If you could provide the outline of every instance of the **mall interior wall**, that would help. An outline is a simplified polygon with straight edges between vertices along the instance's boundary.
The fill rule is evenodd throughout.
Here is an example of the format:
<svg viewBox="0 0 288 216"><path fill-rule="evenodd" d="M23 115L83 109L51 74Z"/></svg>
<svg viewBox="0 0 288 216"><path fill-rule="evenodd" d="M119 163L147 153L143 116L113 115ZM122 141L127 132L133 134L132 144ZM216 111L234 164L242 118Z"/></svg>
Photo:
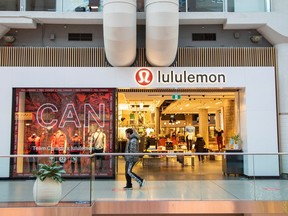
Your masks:
<svg viewBox="0 0 288 216"><path fill-rule="evenodd" d="M104 47L103 30L102 25L68 25L70 24L62 25L44 24L42 25L38 24L36 29L11 29L9 34L15 35L16 39L12 46L17 47ZM181 47L273 47L268 41L263 38L260 43L252 43L249 37L260 34L255 30L251 29L227 30L223 30L223 25L179 25L179 39L178 46ZM210 41L192 41L192 33L216 33L216 40ZM69 41L68 36L69 33L92 33L92 41ZM137 25L137 48L145 48L145 25ZM5 45L3 39L0 39L0 45ZM54 37L51 39L51 34Z"/></svg>

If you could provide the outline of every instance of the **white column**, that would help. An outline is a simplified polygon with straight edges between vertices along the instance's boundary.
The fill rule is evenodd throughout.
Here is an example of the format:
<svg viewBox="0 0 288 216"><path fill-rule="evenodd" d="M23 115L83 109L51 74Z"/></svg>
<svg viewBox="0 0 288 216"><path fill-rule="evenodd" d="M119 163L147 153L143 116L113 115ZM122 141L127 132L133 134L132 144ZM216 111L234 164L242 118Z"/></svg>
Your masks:
<svg viewBox="0 0 288 216"><path fill-rule="evenodd" d="M281 152L288 152L288 129L287 131L288 125L288 72L287 74L288 66L288 43L284 44L279 44L275 46L276 50L277 58L278 71L277 72L278 101L279 123L279 141L280 145L279 150ZM288 157L286 156L282 156L281 161L282 165L282 169L280 173L287 173L288 175Z"/></svg>

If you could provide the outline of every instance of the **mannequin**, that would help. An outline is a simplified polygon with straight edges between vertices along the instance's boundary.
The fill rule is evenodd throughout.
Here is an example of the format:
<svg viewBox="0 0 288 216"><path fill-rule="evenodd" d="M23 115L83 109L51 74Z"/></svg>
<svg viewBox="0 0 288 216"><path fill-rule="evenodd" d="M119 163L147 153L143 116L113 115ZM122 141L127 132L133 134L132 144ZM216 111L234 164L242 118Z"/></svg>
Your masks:
<svg viewBox="0 0 288 216"><path fill-rule="evenodd" d="M40 141L40 137L34 133L30 136L29 136L27 141L28 147L28 154L30 155L34 155L39 154ZM29 158L29 169L31 173L33 169L33 165L35 162L35 169L37 169L38 159L37 157L33 157Z"/></svg>
<svg viewBox="0 0 288 216"><path fill-rule="evenodd" d="M51 145L51 154L57 155L60 154L66 154L67 143L67 139L65 134L60 130L58 130L58 131L54 133L52 138ZM66 160L66 158L58 158L57 156L56 160L58 160L62 163L64 163Z"/></svg>
<svg viewBox="0 0 288 216"><path fill-rule="evenodd" d="M191 133L187 132L186 138L187 150L190 151L192 150L192 145L193 137L193 133Z"/></svg>
<svg viewBox="0 0 288 216"><path fill-rule="evenodd" d="M195 127L190 125L187 125L185 128L186 134L185 132L186 138L187 150L190 151L193 149L193 146L195 134Z"/></svg>
<svg viewBox="0 0 288 216"><path fill-rule="evenodd" d="M215 129L215 132L217 136L216 137L218 147L218 151L222 151L220 150L224 147L223 144L223 138L222 133L223 135L224 131L220 129L216 130L218 129Z"/></svg>
<svg viewBox="0 0 288 216"><path fill-rule="evenodd" d="M81 154L83 145L82 137L75 133L71 139L70 152L70 154L77 155ZM78 173L82 172L81 171L81 158L79 157L72 157L71 160L71 166L72 174L74 174L75 166L76 161L77 161L77 165Z"/></svg>
<svg viewBox="0 0 288 216"><path fill-rule="evenodd" d="M104 153L106 149L106 134L103 132L98 128L96 132L95 132L91 135L90 152L91 153ZM99 160L99 170L103 169L102 168L104 156L97 156L96 154L96 160Z"/></svg>

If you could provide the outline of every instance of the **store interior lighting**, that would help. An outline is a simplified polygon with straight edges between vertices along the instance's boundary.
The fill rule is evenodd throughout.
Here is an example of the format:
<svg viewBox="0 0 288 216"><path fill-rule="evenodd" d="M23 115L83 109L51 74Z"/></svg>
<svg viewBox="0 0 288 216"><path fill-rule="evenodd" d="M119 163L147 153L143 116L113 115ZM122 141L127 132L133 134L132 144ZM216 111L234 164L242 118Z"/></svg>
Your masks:
<svg viewBox="0 0 288 216"><path fill-rule="evenodd" d="M172 124L176 122L176 120L175 115L170 115L169 125L170 124Z"/></svg>

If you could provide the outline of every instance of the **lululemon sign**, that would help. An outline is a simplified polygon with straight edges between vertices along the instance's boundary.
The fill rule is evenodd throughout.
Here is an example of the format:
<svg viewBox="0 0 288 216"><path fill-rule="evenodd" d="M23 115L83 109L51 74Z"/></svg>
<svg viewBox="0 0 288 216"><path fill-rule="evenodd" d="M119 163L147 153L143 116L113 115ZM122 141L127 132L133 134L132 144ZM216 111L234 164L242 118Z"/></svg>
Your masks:
<svg viewBox="0 0 288 216"><path fill-rule="evenodd" d="M139 85L143 86L147 86L152 83L153 79L153 74L150 70L145 68L142 68L138 70L135 75L135 80Z"/></svg>

